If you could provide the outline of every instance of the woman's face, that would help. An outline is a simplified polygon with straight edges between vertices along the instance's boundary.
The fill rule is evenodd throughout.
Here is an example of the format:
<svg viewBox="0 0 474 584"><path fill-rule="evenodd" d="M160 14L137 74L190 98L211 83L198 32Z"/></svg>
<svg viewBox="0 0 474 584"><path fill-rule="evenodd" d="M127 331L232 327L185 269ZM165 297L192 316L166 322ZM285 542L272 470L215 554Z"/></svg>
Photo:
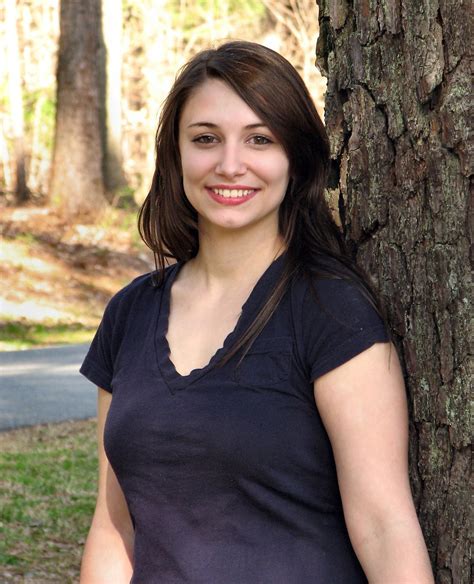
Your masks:
<svg viewBox="0 0 474 584"><path fill-rule="evenodd" d="M289 179L289 160L283 148L269 129L258 116L230 87L220 80L211 79L206 81L195 90L184 106L179 125L179 142L184 190L189 201L198 214L200 229L216 228L231 229L241 229L255 226L278 231L278 211L285 194Z"/></svg>

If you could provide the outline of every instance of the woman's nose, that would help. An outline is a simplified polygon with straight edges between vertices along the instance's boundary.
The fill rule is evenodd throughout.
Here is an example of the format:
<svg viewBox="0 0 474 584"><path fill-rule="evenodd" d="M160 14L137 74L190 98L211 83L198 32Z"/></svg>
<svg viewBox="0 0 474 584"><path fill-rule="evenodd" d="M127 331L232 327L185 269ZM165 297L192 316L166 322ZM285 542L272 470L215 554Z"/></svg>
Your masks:
<svg viewBox="0 0 474 584"><path fill-rule="evenodd" d="M238 145L225 144L221 150L220 157L216 166L216 172L217 174L231 177L244 174L246 171L246 166L242 152Z"/></svg>

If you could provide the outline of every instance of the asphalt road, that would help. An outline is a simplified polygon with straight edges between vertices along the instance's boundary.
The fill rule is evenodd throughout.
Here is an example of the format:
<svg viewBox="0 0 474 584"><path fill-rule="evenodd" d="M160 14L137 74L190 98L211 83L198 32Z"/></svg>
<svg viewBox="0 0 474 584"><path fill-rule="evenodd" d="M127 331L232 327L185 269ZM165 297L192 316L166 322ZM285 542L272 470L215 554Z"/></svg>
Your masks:
<svg viewBox="0 0 474 584"><path fill-rule="evenodd" d="M83 419L95 416L97 394L93 385L77 372L88 349L88 344L41 349L7 352L0 352L0 431L25 426L76 419Z"/></svg>

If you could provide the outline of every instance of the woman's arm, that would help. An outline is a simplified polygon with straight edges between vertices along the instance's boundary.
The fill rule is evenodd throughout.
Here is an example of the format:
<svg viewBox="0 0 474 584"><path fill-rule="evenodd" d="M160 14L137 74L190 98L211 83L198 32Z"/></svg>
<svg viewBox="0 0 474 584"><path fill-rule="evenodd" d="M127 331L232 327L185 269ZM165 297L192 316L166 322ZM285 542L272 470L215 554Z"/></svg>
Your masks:
<svg viewBox="0 0 474 584"><path fill-rule="evenodd" d="M351 360L317 379L314 384L315 399L333 447L345 517L352 544L370 584L433 584L433 577L426 548L413 503L408 477L408 429L406 400L403 379L395 348L386 343L377 343Z"/></svg>
<svg viewBox="0 0 474 584"><path fill-rule="evenodd" d="M111 394L99 388L98 397L98 443L99 465L99 481L97 503L90 530L85 546L82 562L80 584L128 584L132 575L132 559L134 532L133 527L123 493L105 454L103 443L103 435L105 422L112 398Z"/></svg>

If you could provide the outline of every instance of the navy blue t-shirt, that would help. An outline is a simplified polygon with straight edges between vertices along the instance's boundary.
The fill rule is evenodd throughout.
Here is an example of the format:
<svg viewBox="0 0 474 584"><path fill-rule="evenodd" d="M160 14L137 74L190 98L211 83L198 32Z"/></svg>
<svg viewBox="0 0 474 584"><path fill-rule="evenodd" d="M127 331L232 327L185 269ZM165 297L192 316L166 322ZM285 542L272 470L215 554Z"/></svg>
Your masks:
<svg viewBox="0 0 474 584"><path fill-rule="evenodd" d="M218 363L255 317L280 275L285 256L280 256L263 274L245 304L235 329L207 366L182 377L171 362L166 337L170 304L170 290L181 264L168 267L162 287L153 287L150 274L138 278L111 299L81 371L89 380L113 394L104 434L105 450L124 493L135 528L134 567L133 584L359 584L367 582L350 543L343 515L332 448L315 404L312 381L376 343L389 340L381 319L354 286L338 279L315 280L316 296L305 278L294 281L272 317L239 366L239 354L222 366Z"/></svg>

